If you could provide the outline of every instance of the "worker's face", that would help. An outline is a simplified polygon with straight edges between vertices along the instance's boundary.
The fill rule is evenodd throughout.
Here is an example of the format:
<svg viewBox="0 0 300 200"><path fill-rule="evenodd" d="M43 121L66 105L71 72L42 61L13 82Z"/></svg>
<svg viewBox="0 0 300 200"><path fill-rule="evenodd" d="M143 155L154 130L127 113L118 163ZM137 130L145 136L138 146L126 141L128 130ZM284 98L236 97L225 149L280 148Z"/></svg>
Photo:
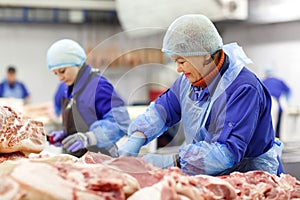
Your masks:
<svg viewBox="0 0 300 200"><path fill-rule="evenodd" d="M7 73L7 81L11 84L15 83L16 79L16 73Z"/></svg>
<svg viewBox="0 0 300 200"><path fill-rule="evenodd" d="M181 73L182 72L188 79L191 83L193 83L199 80L203 77L207 75L215 66L211 66L213 62L209 62L210 60L210 55L206 55L204 56L194 56L184 57L174 56L170 57L177 63L177 72Z"/></svg>
<svg viewBox="0 0 300 200"><path fill-rule="evenodd" d="M77 76L78 72L80 68L79 67L75 67L71 66L69 67L67 67L56 69L53 70L54 74L57 76L59 80L65 82L68 86L69 84L69 86L73 84Z"/></svg>

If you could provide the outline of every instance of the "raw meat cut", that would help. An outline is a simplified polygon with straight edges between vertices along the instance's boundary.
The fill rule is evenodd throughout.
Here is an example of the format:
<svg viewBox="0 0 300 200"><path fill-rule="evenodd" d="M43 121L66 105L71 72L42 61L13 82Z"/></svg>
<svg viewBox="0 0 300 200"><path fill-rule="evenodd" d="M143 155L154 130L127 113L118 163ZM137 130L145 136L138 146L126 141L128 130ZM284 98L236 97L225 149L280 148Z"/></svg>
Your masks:
<svg viewBox="0 0 300 200"><path fill-rule="evenodd" d="M51 164L60 163L74 163L79 161L79 158L76 157L72 155L68 154L60 154L56 155L44 154L37 154L31 153L28 157L31 161L35 161L47 163Z"/></svg>
<svg viewBox="0 0 300 200"><path fill-rule="evenodd" d="M23 118L19 115L12 109L9 107L0 107L0 153L8 153L20 151L26 154L33 153L37 153L41 152L44 148L46 143L46 135L44 130L43 123L34 120L28 119Z"/></svg>
<svg viewBox="0 0 300 200"><path fill-rule="evenodd" d="M15 160L23 158L28 158L23 152L17 151L18 152L6 153L0 153L0 165L3 161L4 162L8 160Z"/></svg>
<svg viewBox="0 0 300 200"><path fill-rule="evenodd" d="M104 165L98 164L90 165L78 163L61 163L51 164L35 161L23 160L19 162L8 162L1 165L10 165L10 170L6 170L6 174L1 175L5 177L11 177L19 186L24 192L25 199L92 199L121 200L125 199L139 189L138 183L134 178L103 166ZM12 167L12 163L16 164ZM1 193L0 195L0 199L2 199Z"/></svg>
<svg viewBox="0 0 300 200"><path fill-rule="evenodd" d="M227 176L218 177L230 183L233 187L237 189L237 193L238 197L237 199L293 199L290 197L296 198L300 198L300 182L295 179L289 175L284 175L282 173L280 177L263 171L255 171L251 171L244 173L234 172Z"/></svg>
<svg viewBox="0 0 300 200"><path fill-rule="evenodd" d="M88 152L83 155L80 159L81 162L91 164L96 164L96 163L100 164L108 160L112 160L113 158L104 154L98 153L96 153L88 151Z"/></svg>
<svg viewBox="0 0 300 200"><path fill-rule="evenodd" d="M79 200L83 199L118 200L136 200L140 199L151 200L194 200L233 199L242 200L259 199L257 200L270 199L278 200L285 199L300 199L300 182L293 177L287 174L283 174L279 177L263 171L251 171L244 173L234 172L229 175L216 177L205 175L190 176L181 172L180 168L174 167L167 169L161 169L143 161L141 158L129 157L114 158L98 153L89 152L79 159L66 154L53 156L37 154L32 154L26 159L9 160L0 164L0 199L7 199L11 200L20 199L45 199L49 200L58 199L75 199Z"/></svg>
<svg viewBox="0 0 300 200"><path fill-rule="evenodd" d="M300 196L300 181L299 181L294 177L288 174L281 174L280 176L280 180L279 185L280 187L285 188L285 190L289 191L290 195L290 198L299 198Z"/></svg>
<svg viewBox="0 0 300 200"><path fill-rule="evenodd" d="M164 174L164 170L155 166L144 161L140 158L132 157L126 157L112 158L108 156L104 155L100 153L87 152L81 159L83 162L91 164L98 163L100 163L108 167L130 175L137 179L141 188L148 186L150 186L158 182L163 178Z"/></svg>
<svg viewBox="0 0 300 200"><path fill-rule="evenodd" d="M25 194L25 191L22 189L21 189L19 184L11 178L7 176L0 176L0 199L3 200L18 200L24 198Z"/></svg>
<svg viewBox="0 0 300 200"><path fill-rule="evenodd" d="M181 198L178 193L177 195L176 188L175 184L176 186L175 180L174 180L170 178L164 178L163 180L149 187L145 187L138 191L128 198L128 200L139 200L143 199L144 200L181 200Z"/></svg>
<svg viewBox="0 0 300 200"><path fill-rule="evenodd" d="M130 199L137 199L148 196L152 197L156 197L159 199L177 198L194 200L203 199L285 199L300 198L300 182L293 177L287 174L283 174L279 177L276 176L263 171L250 171L246 173L240 173L236 172L226 176L215 177L206 175L189 176L181 172L179 168L174 167L167 170L163 170L143 161L141 158L126 157L116 158L111 158L99 153L88 152L82 159L81 161L87 163L95 163L99 162L106 166L131 175L136 178L141 186L140 190L130 197ZM166 191L163 194L170 194L163 198L162 198L162 191ZM172 194L175 190L177 196Z"/></svg>

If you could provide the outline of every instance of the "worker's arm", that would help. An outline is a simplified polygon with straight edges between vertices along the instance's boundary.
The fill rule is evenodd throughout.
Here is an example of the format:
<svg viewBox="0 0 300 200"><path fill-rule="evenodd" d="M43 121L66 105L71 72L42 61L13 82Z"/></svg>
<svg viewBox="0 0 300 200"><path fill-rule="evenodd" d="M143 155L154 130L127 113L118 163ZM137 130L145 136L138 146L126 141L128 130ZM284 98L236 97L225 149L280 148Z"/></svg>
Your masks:
<svg viewBox="0 0 300 200"><path fill-rule="evenodd" d="M139 151L142 146L148 143L162 134L166 131L168 127L176 123L180 120L181 116L179 98L178 99L181 77L175 81L171 88L161 95L155 102L151 102L145 112L137 117L129 126L128 131L129 139L124 145L120 147L120 156L137 156Z"/></svg>
<svg viewBox="0 0 300 200"><path fill-rule="evenodd" d="M128 135L138 131L143 133L146 137L145 145L154 139L158 137L166 131L168 127L170 127L180 121L181 117L181 111L179 95L180 86L182 77L179 77L169 89L157 98L156 102L151 102L145 112L137 117L130 125L128 131Z"/></svg>
<svg viewBox="0 0 300 200"><path fill-rule="evenodd" d="M74 152L80 149L96 145L101 148L104 148L112 146L122 137L126 134L128 126L130 122L129 115L127 109L124 105L123 101L115 92L113 87L104 77L100 77L96 91L95 96L95 107L96 113L98 120L93 123L89 128L89 131L77 133L69 136L62 141L64 147L69 151Z"/></svg>
<svg viewBox="0 0 300 200"><path fill-rule="evenodd" d="M112 85L102 76L99 81L95 96L95 107L96 113L98 120L90 126L90 131L92 131L97 139L97 146L101 147L105 147L114 144L122 137L127 133L130 122L130 117L124 102L121 98L115 91Z"/></svg>

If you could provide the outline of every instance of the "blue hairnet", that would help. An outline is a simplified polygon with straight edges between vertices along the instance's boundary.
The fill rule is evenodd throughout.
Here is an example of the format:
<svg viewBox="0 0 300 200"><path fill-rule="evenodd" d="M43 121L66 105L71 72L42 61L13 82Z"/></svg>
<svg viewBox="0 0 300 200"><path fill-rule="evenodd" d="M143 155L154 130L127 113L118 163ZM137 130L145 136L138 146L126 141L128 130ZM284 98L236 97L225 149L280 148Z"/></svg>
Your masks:
<svg viewBox="0 0 300 200"><path fill-rule="evenodd" d="M64 39L57 41L51 45L52 46L48 49L46 61L48 69L52 70L55 69L70 66L78 66L78 67L82 66L86 59L86 54L82 47L76 42L72 40L68 39Z"/></svg>
<svg viewBox="0 0 300 200"><path fill-rule="evenodd" d="M222 39L217 30L213 24L206 16L198 14L194 14L192 15L185 15L178 18L170 25L164 37L163 42L163 46L162 51L172 56L196 56L212 54L218 50L222 48L223 44Z"/></svg>

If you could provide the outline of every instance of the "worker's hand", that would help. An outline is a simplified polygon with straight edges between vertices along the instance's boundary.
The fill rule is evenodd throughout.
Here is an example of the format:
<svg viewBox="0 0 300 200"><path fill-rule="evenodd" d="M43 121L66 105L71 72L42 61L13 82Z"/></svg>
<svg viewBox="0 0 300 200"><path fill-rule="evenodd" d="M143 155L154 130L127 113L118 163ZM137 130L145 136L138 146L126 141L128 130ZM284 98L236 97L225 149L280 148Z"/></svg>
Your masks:
<svg viewBox="0 0 300 200"><path fill-rule="evenodd" d="M147 162L164 169L171 167L177 166L176 165L176 161L175 154L148 154L144 156L143 155L142 159Z"/></svg>
<svg viewBox="0 0 300 200"><path fill-rule="evenodd" d="M119 155L122 156L137 156L140 150L140 149L143 145L145 141L145 137L138 135L131 135L128 140L119 148Z"/></svg>
<svg viewBox="0 0 300 200"><path fill-rule="evenodd" d="M75 152L81 149L85 148L89 146L96 145L97 143L96 137L95 136L93 132L89 132L83 133L78 132L65 138L62 142L63 147L68 151L71 152Z"/></svg>
<svg viewBox="0 0 300 200"><path fill-rule="evenodd" d="M62 146L61 142L66 136L67 135L65 131L61 130L62 131L55 131L49 134L49 140L50 144L52 144L59 147L60 146Z"/></svg>
<svg viewBox="0 0 300 200"><path fill-rule="evenodd" d="M119 139L125 135L125 132L121 131L120 130L117 124L109 120L99 120L95 122L90 126L89 131L92 131L95 135L97 139L98 142L97 145L99 148L106 148L111 146L115 144Z"/></svg>

